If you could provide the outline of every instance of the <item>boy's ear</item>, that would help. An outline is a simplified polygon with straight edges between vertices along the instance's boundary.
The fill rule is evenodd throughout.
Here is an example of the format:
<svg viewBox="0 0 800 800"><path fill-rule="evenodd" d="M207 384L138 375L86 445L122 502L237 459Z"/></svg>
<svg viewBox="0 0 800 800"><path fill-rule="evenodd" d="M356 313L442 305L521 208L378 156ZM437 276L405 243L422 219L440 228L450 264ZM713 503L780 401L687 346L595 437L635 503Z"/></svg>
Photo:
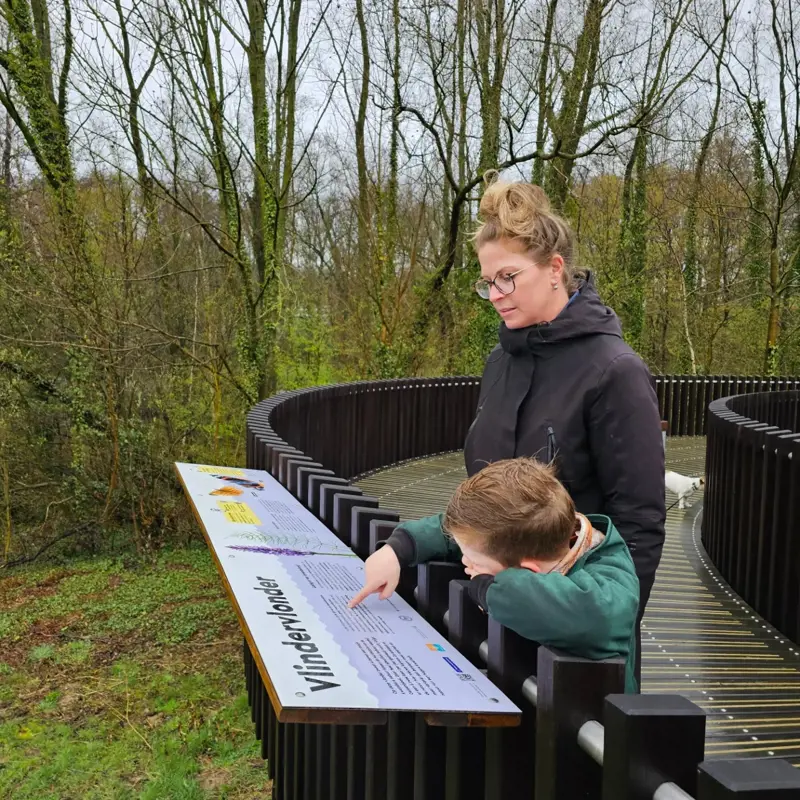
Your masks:
<svg viewBox="0 0 800 800"><path fill-rule="evenodd" d="M527 569L536 573L540 573L542 570L539 564L536 560L528 558L523 558L520 563L520 568Z"/></svg>

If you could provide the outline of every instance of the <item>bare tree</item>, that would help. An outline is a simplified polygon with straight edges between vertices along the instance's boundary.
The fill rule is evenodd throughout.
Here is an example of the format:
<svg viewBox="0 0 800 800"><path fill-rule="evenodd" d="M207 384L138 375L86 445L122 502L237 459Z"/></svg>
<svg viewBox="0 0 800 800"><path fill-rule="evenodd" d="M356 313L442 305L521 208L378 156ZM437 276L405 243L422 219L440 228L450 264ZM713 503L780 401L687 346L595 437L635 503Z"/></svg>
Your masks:
<svg viewBox="0 0 800 800"><path fill-rule="evenodd" d="M764 356L764 369L770 374L775 374L779 366L779 324L783 302L796 278L795 266L800 258L800 244L787 245L792 239L791 216L796 200L796 185L800 168L800 60L797 45L800 35L795 19L796 9L790 0L770 0L758 7L765 14L756 20L751 29L748 48L732 52L725 62L728 76L748 115L758 155L764 160L766 167L765 175L769 196L764 207L748 192L749 207L761 220L765 230L768 253L767 293L769 305ZM766 116L765 109L772 106L768 86L774 87L778 94L776 113Z"/></svg>

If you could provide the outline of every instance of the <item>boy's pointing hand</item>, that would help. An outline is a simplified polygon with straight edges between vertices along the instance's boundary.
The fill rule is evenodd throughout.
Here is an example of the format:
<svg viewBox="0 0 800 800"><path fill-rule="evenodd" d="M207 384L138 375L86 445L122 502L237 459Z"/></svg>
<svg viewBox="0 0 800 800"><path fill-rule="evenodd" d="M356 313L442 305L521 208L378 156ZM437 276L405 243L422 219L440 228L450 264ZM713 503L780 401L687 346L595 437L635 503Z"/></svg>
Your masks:
<svg viewBox="0 0 800 800"><path fill-rule="evenodd" d="M365 563L365 573L364 586L349 602L348 607L353 608L358 605L370 595L379 592L380 600L385 600L393 594L400 580L401 567L396 554L390 546L384 546L369 557Z"/></svg>

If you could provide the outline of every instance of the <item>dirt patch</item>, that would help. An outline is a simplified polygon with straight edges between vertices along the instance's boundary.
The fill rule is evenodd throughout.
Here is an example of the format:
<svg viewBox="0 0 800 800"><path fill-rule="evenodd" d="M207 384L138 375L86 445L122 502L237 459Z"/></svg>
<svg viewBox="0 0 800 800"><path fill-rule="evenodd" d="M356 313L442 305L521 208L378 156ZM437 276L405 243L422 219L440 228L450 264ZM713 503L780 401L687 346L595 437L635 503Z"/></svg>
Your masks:
<svg viewBox="0 0 800 800"><path fill-rule="evenodd" d="M80 614L74 612L65 616L59 617L39 619L33 622L28 632L28 642L32 647L41 644L51 644L54 640L63 638L63 629L67 627L72 623L80 619Z"/></svg>
<svg viewBox="0 0 800 800"><path fill-rule="evenodd" d="M192 604L195 604L199 601L203 600L205 598L199 597L192 597L184 600L176 601L171 601L163 603L158 609L159 613L164 613L172 611L180 607Z"/></svg>
<svg viewBox="0 0 800 800"><path fill-rule="evenodd" d="M16 576L12 577L7 577L0 579L0 605L2 605L6 599L7 595L10 595L13 591L21 586L25 583L23 576Z"/></svg>
<svg viewBox="0 0 800 800"><path fill-rule="evenodd" d="M78 720L85 712L85 698L83 687L79 684L68 684L61 688L61 696L58 702L58 709L62 718L66 721Z"/></svg>
<svg viewBox="0 0 800 800"><path fill-rule="evenodd" d="M213 766L210 759L204 756L201 760L202 767L198 775L198 781L202 789L213 797L219 796L223 788L227 786L229 791L225 796L242 800L250 800L253 796L264 797L270 797L272 783L269 779L265 762L260 759L248 759L246 763L252 771L262 779L258 781L260 785L255 796L252 784L248 787L234 788L236 778L231 769L217 766Z"/></svg>
<svg viewBox="0 0 800 800"><path fill-rule="evenodd" d="M122 657L134 653L138 658L147 646L148 639L134 631L128 634L93 641L95 647L91 661L94 666L109 666Z"/></svg>
<svg viewBox="0 0 800 800"><path fill-rule="evenodd" d="M33 623L24 636L14 642L4 642L3 653L3 661L14 669L24 669L29 673L39 670L39 665L29 663L29 656L33 647L44 644L55 644L60 640L62 623L59 619L48 619Z"/></svg>
<svg viewBox="0 0 800 800"><path fill-rule="evenodd" d="M186 571L190 569L189 565L185 564L177 563L169 563L165 565L164 564L163 569L167 571Z"/></svg>
<svg viewBox="0 0 800 800"><path fill-rule="evenodd" d="M58 586L53 584L47 585L27 585L22 581L10 586L4 584L0 585L0 607L7 611L11 611L31 601L32 600L54 595L58 590Z"/></svg>
<svg viewBox="0 0 800 800"><path fill-rule="evenodd" d="M198 776L198 781L202 789L213 796L217 796L221 788L230 782L231 778L231 773L230 769L219 767L214 767L209 765L201 770Z"/></svg>
<svg viewBox="0 0 800 800"><path fill-rule="evenodd" d="M60 569L55 571L46 578L36 583L36 587L41 588L47 588L56 586L62 582L65 578L85 573L79 570Z"/></svg>
<svg viewBox="0 0 800 800"><path fill-rule="evenodd" d="M21 577L10 578L0 582L0 608L10 611L32 601L56 594L62 581L66 578L86 573L79 570L60 569L40 581L29 583Z"/></svg>
<svg viewBox="0 0 800 800"><path fill-rule="evenodd" d="M44 659L39 662L29 660L33 648L42 645L51 645L57 648L62 645L75 640L76 632L69 629L82 620L81 612L74 612L65 616L36 620L21 638L12 642L3 642L2 660L14 669L21 669L45 678L61 671L75 669L76 665L61 663L55 663L50 659ZM109 666L123 655L140 652L146 640L135 631L112 636L96 636L87 640L91 645L91 651L87 660L76 668L89 669Z"/></svg>

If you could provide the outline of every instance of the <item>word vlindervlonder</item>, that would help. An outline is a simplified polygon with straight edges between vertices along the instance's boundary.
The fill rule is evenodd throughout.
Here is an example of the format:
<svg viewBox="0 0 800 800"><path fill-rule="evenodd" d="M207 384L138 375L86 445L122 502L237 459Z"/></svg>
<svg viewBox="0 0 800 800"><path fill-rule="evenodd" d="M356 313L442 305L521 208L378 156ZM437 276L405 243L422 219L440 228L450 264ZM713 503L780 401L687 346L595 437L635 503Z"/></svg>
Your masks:
<svg viewBox="0 0 800 800"><path fill-rule="evenodd" d="M303 625L297 614L287 600L286 596L275 580L257 576L260 585L254 590L264 592L273 608L266 615L279 617L290 641L281 641L282 645L293 647L298 651L301 664L295 664L294 667L310 686L312 692L316 692L339 687L341 685L327 679L336 677Z"/></svg>

